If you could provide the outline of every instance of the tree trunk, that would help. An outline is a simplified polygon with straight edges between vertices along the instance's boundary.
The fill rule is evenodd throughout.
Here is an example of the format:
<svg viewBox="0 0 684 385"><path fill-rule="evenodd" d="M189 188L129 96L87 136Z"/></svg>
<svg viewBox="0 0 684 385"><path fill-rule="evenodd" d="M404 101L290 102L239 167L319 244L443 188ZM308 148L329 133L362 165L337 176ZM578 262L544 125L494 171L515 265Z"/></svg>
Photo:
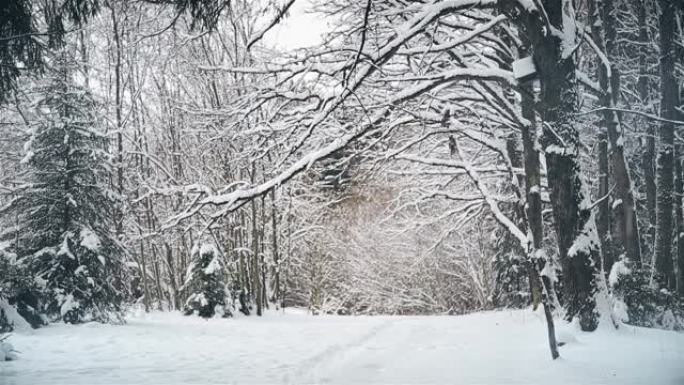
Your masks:
<svg viewBox="0 0 684 385"><path fill-rule="evenodd" d="M649 120L645 118L640 118L640 122L645 128L646 135L643 144L644 147L642 159L642 165L646 195L646 205L649 221L649 225L648 232L650 241L649 246L650 256L653 258L656 222L656 181L655 155L656 151L655 140L655 125ZM647 13L647 6L643 0L635 0L636 10L639 27L638 41L640 45L638 66L639 72L637 83L637 89L641 105L646 106L650 105L648 82L649 69L647 64L648 52L647 48L650 41L648 34Z"/></svg>
<svg viewBox="0 0 684 385"><path fill-rule="evenodd" d="M259 243L259 236L257 224L258 216L256 203L256 198L251 201L251 212L252 216L251 220L252 224L252 272L251 270L252 278L252 291L256 304L258 317L262 315L262 298L261 275L259 260L260 256ZM255 163L252 163L252 182L254 183L256 171Z"/></svg>
<svg viewBox="0 0 684 385"><path fill-rule="evenodd" d="M530 38L534 47L534 59L541 82L541 108L544 125L542 140L547 166L547 176L562 267L563 283L563 303L568 321L578 317L582 331L593 331L599 326L594 294L597 290L595 278L595 266L601 261L595 222L588 199L584 194L579 159L580 140L574 119L578 109L578 97L575 73L574 53L568 54L562 50L563 43L558 34L547 33L541 19L534 18L537 24L533 26ZM563 18L574 19L574 15L565 15L571 3L560 0L542 0L550 24L563 32Z"/></svg>
<svg viewBox="0 0 684 385"><path fill-rule="evenodd" d="M657 198L656 211L657 215L655 249L655 269L658 277L667 288L675 289L675 280L672 247L673 213L674 141L674 124L662 120L658 132L658 141L659 147L657 163ZM660 18L660 42L661 115L663 119L673 120L677 118L676 110L678 95L677 83L674 76L675 66L675 48L674 43L676 2L669 0L660 0L661 13Z"/></svg>
<svg viewBox="0 0 684 385"><path fill-rule="evenodd" d="M610 201L607 197L609 193L609 168L608 141L606 129L601 127L597 136L598 138L599 157L598 161L599 169L599 176L598 199L602 199L598 205L598 213L596 221L598 235L601 243L601 247L603 254L603 268L609 271L608 265L612 265L613 261L613 255L612 250L613 248L611 230L611 212Z"/></svg>
<svg viewBox="0 0 684 385"><path fill-rule="evenodd" d="M534 102L532 94L532 87L526 87L522 93L522 116L529 121L530 125L522 128L522 136L524 156L524 165L526 181L527 211L527 216L529 231L532 237L532 246L529 252L530 260L529 270L531 290L540 292L546 320L550 352L553 359L559 358L555 333L555 327L552 313L553 305L552 295L553 291L553 285L548 276L541 276L539 272L544 271L544 267L547 262L542 253L543 225L541 190L540 156L536 144L536 119L534 111Z"/></svg>
<svg viewBox="0 0 684 385"><path fill-rule="evenodd" d="M614 261L611 229L611 211L609 195L609 179L610 175L608 143L608 123L611 119L613 113L605 110L599 123L597 138L598 140L598 177L599 181L598 194L600 201L598 205L598 212L596 220L597 230L601 244L603 268L608 271L608 265L612 265ZM589 14L593 40L601 51L605 52L602 34L602 24L598 22L601 20L599 13L601 6L601 0L591 0L589 3ZM609 99L608 80L607 71L604 63L599 59L598 68L599 83L604 94L599 98L600 102L603 107L610 107Z"/></svg>
<svg viewBox="0 0 684 385"><path fill-rule="evenodd" d="M240 306L240 310L243 314L248 315L250 314L250 307L248 303L248 297L251 292L250 283L250 279L248 275L248 268L247 263L245 260L245 253L243 250L246 244L245 237L246 239L245 230L245 218L244 211L240 211L240 224L238 227L236 238L237 251L239 260L239 272L240 291L239 296Z"/></svg>
<svg viewBox="0 0 684 385"><path fill-rule="evenodd" d="M677 293L682 294L684 289L682 286L684 282L682 282L682 263L684 260L684 214L682 202L682 198L684 195L684 184L682 172L683 173L681 156L683 150L681 145L677 145L675 148L675 160L674 197L675 229L677 250L676 255L677 264L676 287Z"/></svg>
<svg viewBox="0 0 684 385"><path fill-rule="evenodd" d="M612 164L616 189L615 193L618 203L614 205L617 235L626 257L636 268L641 266L641 248L636 209L628 163L624 151L624 134L620 115L615 111L606 111L604 118L611 149L610 159ZM606 93L605 107L614 108L618 105L620 97L620 72L615 64L617 54L616 49L617 35L616 24L617 26L615 0L603 0L603 7L602 11L605 30L605 51L611 67L600 66L599 76L601 85ZM609 272L613 262L606 260L605 269ZM600 27L597 25L595 36L600 37Z"/></svg>
<svg viewBox="0 0 684 385"><path fill-rule="evenodd" d="M276 305L277 310L280 306L281 297L280 286L280 265L278 245L277 226L277 217L275 189L271 190L271 208L272 242L272 247L274 270L273 268L274 278L274 290L273 301Z"/></svg>
<svg viewBox="0 0 684 385"><path fill-rule="evenodd" d="M141 278L141 282L143 286L143 301L145 312L149 312L150 305L149 298L149 290L147 280L147 273L145 253L144 246L144 239L142 239L142 233L141 231L140 250L140 258Z"/></svg>
<svg viewBox="0 0 684 385"><path fill-rule="evenodd" d="M107 6L110 8L113 31L113 36L115 44L115 63L114 70L115 74L114 78L115 86L115 117L117 145L117 163L116 167L117 171L117 182L116 186L119 196L123 196L123 181L124 177L123 162L123 147L122 112L122 82L121 75L123 50L120 36L124 34L119 30L119 25L115 8L107 1ZM123 235L123 209L120 207L117 213L116 226L117 235L120 239Z"/></svg>
<svg viewBox="0 0 684 385"><path fill-rule="evenodd" d="M158 299L157 309L161 311L164 310L162 301L164 298L164 291L161 282L161 273L159 267L159 261L155 244L151 244L152 253L153 261L153 271L155 280L156 288Z"/></svg>
<svg viewBox="0 0 684 385"><path fill-rule="evenodd" d="M174 310L180 309L178 288L175 265L173 255L173 250L171 245L165 242L166 258L166 264L169 277L169 281L171 286L172 292L172 298L171 303Z"/></svg>

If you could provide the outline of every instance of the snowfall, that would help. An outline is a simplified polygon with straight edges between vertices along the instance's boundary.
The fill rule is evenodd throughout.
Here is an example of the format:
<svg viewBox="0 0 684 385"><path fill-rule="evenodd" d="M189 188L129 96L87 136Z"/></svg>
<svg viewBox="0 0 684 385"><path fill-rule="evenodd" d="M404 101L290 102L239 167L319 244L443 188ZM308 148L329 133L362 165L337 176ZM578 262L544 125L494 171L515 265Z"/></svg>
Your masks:
<svg viewBox="0 0 684 385"><path fill-rule="evenodd" d="M125 325L106 325L91 323L77 326L57 324L41 329L15 332L9 340L20 353L16 361L0 362L0 385L77 384L211 384L215 383L292 384L312 383L351 384L614 384L684 384L684 333L623 326L617 330L604 328L592 333L580 332L575 325L558 324L558 337L564 344L560 349L561 357L554 362L549 356L543 314L530 310L477 313L463 316L313 316L297 311L271 312L262 317L237 317L230 319L204 319L160 312L130 314Z"/></svg>

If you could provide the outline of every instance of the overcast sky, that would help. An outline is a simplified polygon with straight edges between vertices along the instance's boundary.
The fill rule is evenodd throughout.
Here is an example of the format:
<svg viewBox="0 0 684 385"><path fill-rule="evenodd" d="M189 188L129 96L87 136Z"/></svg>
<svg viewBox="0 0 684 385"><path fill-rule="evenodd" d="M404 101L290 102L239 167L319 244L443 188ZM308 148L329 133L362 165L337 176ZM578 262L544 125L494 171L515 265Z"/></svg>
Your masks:
<svg viewBox="0 0 684 385"><path fill-rule="evenodd" d="M277 26L272 29L264 38L267 45L271 45L281 49L288 50L319 45L322 41L322 34L326 32L328 27L324 17L320 14L307 12L311 7L311 0L297 0L293 5L289 11L289 16L285 19Z"/></svg>

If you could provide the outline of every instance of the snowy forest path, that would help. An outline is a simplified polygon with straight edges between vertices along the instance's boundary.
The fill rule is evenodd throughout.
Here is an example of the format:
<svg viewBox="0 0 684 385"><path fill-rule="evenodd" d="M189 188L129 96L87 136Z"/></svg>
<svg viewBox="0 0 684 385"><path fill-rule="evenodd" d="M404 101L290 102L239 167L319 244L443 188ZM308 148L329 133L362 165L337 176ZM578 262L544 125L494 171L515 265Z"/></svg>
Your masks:
<svg viewBox="0 0 684 385"><path fill-rule="evenodd" d="M543 315L526 310L476 313L462 316L312 316L291 311L285 314L269 312L262 318L237 316L232 319L204 319L173 313L156 312L130 316L126 325L117 326L92 323L78 326L55 324L39 330L13 333L10 341L21 353L18 361L0 362L0 385L192 384L223 383L232 384L386 384L391 383L414 384L472 383L483 384L547 384L597 384L636 385L651 383L679 385L684 383L684 333L628 327L585 334L567 324L559 323L559 337L567 343L561 348L561 360L551 361L547 351Z"/></svg>
<svg viewBox="0 0 684 385"><path fill-rule="evenodd" d="M323 376L330 368L335 366L352 358L362 351L374 341L380 333L384 333L398 321L394 320L383 320L382 322L371 327L366 333L343 344L335 344L328 347L324 350L313 356L302 361L293 372L286 374L282 381L289 384L306 383L324 383L329 381Z"/></svg>

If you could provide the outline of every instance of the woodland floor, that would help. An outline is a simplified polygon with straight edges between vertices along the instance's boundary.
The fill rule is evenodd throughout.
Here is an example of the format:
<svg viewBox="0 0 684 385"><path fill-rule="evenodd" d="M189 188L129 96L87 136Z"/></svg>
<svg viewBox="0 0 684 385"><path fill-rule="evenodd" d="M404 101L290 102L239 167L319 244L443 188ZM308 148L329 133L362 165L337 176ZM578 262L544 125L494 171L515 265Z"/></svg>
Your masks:
<svg viewBox="0 0 684 385"><path fill-rule="evenodd" d="M10 340L21 353L20 360L0 363L0 385L79 384L189 384L234 383L285 384L289 383L376 384L400 383L423 384L684 384L684 333L636 328L625 326L618 330L602 329L593 333L582 333L571 325L559 325L559 339L567 343L560 348L561 358L553 362L549 357L542 315L528 310L479 313L465 316L379 317L316 317L290 312L286 314L272 312L261 318L249 317L204 320L175 313L158 313L131 315L126 325L118 326L91 324L76 326L57 324L40 330L15 333Z"/></svg>

